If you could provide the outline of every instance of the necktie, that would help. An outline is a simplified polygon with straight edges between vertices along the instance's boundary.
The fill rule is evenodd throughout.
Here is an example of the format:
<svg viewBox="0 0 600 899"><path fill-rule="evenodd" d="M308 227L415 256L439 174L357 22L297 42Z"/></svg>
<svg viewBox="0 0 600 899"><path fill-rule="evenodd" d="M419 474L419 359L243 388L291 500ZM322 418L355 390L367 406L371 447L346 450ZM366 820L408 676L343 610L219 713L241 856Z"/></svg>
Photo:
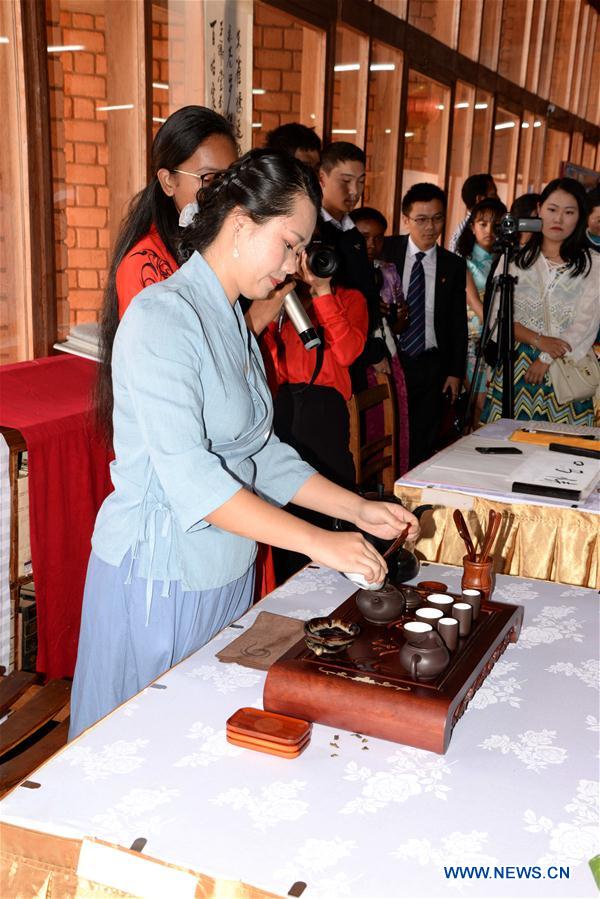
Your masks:
<svg viewBox="0 0 600 899"><path fill-rule="evenodd" d="M402 349L410 356L416 356L425 351L425 275L422 260L425 256L425 252L417 252L410 276L407 298L409 309L409 326L402 336Z"/></svg>

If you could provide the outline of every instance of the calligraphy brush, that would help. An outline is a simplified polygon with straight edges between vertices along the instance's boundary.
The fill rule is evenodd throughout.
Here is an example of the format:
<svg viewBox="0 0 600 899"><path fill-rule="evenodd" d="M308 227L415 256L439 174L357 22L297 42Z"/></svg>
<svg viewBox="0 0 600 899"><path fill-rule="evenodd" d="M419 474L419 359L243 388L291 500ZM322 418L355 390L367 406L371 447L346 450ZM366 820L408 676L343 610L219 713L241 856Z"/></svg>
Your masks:
<svg viewBox="0 0 600 899"><path fill-rule="evenodd" d="M453 519L458 532L465 544L467 551L468 557L470 561L476 561L476 551L469 531L463 515L458 509L455 509L453 513Z"/></svg>

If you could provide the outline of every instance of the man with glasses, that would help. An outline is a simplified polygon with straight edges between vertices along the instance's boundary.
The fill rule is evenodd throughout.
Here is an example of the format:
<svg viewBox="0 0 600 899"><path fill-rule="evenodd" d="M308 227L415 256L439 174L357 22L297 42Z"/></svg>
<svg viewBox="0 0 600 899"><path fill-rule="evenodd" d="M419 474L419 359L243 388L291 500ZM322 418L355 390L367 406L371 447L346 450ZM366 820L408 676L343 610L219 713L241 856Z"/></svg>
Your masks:
<svg viewBox="0 0 600 899"><path fill-rule="evenodd" d="M466 267L465 260L437 245L445 222L446 194L434 184L418 183L409 189L402 200L402 226L409 234L385 238L384 259L395 264L402 279L404 295L409 307L409 325L400 337L401 358L407 385L410 437L410 468L430 457L435 449L443 412L444 396L452 403L458 398L465 371L467 344L466 288Z"/></svg>

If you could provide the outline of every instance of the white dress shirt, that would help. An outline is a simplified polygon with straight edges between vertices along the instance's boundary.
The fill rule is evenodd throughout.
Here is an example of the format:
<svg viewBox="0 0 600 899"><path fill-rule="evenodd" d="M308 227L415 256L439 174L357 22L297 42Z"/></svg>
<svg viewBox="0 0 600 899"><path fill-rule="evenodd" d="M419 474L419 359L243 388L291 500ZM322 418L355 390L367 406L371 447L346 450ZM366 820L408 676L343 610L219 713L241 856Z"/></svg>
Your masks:
<svg viewBox="0 0 600 899"><path fill-rule="evenodd" d="M434 325L435 291L435 286L437 255L437 244L427 251L420 251L409 235L402 279L404 297L408 297L408 288L413 265L416 261L415 257L418 252L425 252L425 256L421 260L423 265L425 277L425 349L437 348L437 343Z"/></svg>
<svg viewBox="0 0 600 899"><path fill-rule="evenodd" d="M329 214L325 208L321 207L320 214L324 221L330 222L335 226L342 231L347 231L356 227L355 223L348 214L345 214L341 220L339 221Z"/></svg>

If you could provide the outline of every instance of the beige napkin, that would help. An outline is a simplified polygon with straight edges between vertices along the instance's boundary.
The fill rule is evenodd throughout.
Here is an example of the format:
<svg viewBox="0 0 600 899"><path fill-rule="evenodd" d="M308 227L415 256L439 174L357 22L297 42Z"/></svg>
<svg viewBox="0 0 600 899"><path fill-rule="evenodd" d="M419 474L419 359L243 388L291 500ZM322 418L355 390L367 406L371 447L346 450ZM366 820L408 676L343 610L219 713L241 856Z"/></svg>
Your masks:
<svg viewBox="0 0 600 899"><path fill-rule="evenodd" d="M218 652L216 656L221 662L234 662L243 666L262 670L266 670L282 655L304 636L304 622L284 616L262 610L257 617L253 625L244 633L231 642L228 646Z"/></svg>

